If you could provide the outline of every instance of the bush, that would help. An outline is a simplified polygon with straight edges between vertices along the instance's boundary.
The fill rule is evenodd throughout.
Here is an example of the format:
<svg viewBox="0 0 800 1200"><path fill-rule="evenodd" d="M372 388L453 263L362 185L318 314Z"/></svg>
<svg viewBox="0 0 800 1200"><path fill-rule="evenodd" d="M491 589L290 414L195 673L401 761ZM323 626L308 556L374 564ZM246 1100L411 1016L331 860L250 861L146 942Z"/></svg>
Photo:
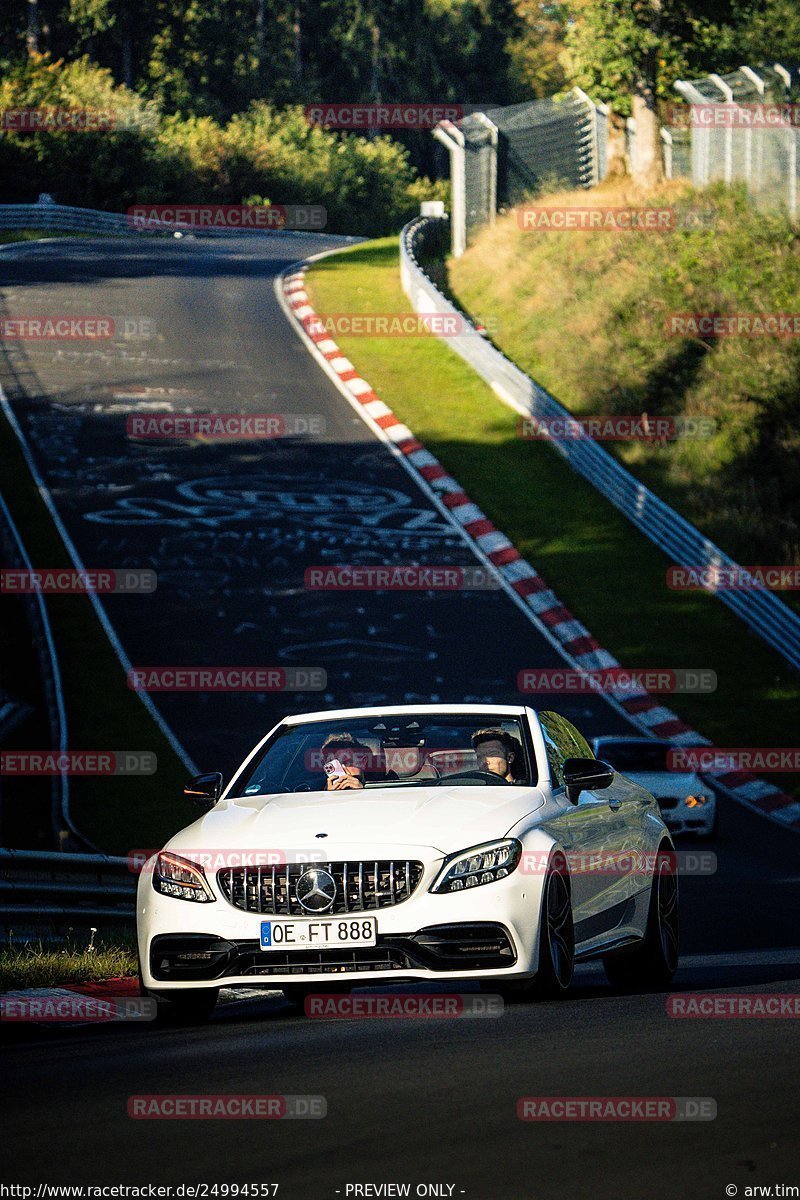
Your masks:
<svg viewBox="0 0 800 1200"><path fill-rule="evenodd" d="M420 199L447 197L447 186L418 177L410 162L408 152L391 138L338 134L310 127L300 107L278 108L259 101L223 126L210 117L164 115L129 89L115 85L110 72L83 59L67 64L38 56L17 64L0 84L0 108L39 107L104 110L115 114L114 128L108 131L25 133L8 133L0 139L0 203L31 202L42 192L51 192L59 203L123 211L135 203L244 202L248 197L265 196L274 204L321 204L328 212L327 231L371 236L394 231L418 212Z"/></svg>

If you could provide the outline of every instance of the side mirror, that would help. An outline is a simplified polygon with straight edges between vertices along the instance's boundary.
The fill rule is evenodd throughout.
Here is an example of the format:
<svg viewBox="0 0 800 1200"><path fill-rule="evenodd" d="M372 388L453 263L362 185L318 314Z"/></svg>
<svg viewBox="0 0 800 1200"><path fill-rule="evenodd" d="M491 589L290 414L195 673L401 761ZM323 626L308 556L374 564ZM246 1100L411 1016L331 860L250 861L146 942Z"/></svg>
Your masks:
<svg viewBox="0 0 800 1200"><path fill-rule="evenodd" d="M564 763L564 779L568 797L572 803L577 803L581 791L588 790L592 791L607 788L612 783L614 776L614 770L608 763L601 760L575 757L566 759Z"/></svg>
<svg viewBox="0 0 800 1200"><path fill-rule="evenodd" d="M205 812L209 811L218 801L223 789L223 775L219 772L211 772L194 777L184 788L184 795L192 801L195 806Z"/></svg>

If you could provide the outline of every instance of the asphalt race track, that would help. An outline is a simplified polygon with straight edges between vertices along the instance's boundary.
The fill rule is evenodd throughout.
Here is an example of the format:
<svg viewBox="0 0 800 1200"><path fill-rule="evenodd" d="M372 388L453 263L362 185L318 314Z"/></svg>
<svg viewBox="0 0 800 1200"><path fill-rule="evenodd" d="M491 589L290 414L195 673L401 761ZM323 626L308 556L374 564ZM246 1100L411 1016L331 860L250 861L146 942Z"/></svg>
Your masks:
<svg viewBox="0 0 800 1200"><path fill-rule="evenodd" d="M515 679L520 668L560 665L557 654L501 590L381 595L308 591L302 578L306 567L327 563L475 563L469 548L341 397L293 333L272 292L276 273L336 239L275 235L201 240L55 242L0 254L2 315L73 314L127 317L130 335L106 343L9 341L0 379L85 565L156 569L160 583L153 594L105 597L105 608L133 664L323 667L325 690L269 694L156 694L158 708L198 767L228 772L284 711L415 700L520 702ZM512 1006L498 1019L318 1021L304 1018L274 993L220 1006L210 1027L184 1030L132 1027L16 1033L4 1053L4 1175L16 1183L279 1183L282 1200L356 1196L348 1184L445 1184L441 1196L561 1198L724 1197L727 1186L800 1184L800 1036L792 1019L678 1020L667 1016L664 994L616 997L596 969L583 969L568 1002ZM673 991L800 992L800 839L757 815L721 800L715 875L682 880L684 962ZM305 414L323 422L323 434L236 443L144 441L126 436L129 415L167 409L185 411ZM136 1121L126 1115L131 1094L216 1093L319 1094L328 1101L325 1119L289 1121ZM712 1096L718 1117L704 1122L535 1124L517 1119L516 1100L523 1096ZM600 697L559 702L548 700L590 735L624 729L624 722Z"/></svg>

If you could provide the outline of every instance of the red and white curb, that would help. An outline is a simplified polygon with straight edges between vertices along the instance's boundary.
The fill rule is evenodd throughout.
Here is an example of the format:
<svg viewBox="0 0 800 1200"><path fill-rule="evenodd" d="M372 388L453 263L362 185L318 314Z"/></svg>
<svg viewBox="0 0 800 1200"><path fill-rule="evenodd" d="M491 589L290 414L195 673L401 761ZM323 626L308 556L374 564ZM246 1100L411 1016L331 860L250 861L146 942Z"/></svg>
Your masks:
<svg viewBox="0 0 800 1200"><path fill-rule="evenodd" d="M304 285L308 264L300 264L287 271L281 278L283 306L295 318L315 353L373 431L402 455L406 464L433 493L505 583L523 603L531 621L578 671L621 666L610 652L601 647L585 626L564 606L546 582L468 496L460 485L379 397L330 336L316 314ZM647 735L669 739L678 744L711 744L646 691L627 688L600 693ZM800 802L764 780L743 772L732 772L716 777L717 786L749 807L789 827L800 830Z"/></svg>
<svg viewBox="0 0 800 1200"><path fill-rule="evenodd" d="M116 977L104 980L62 984L56 987L27 989L5 992L0 997L0 1022L4 1025L18 1024L51 1025L63 1028L70 1028L124 1021L146 1021L154 1019L155 1009L152 1001L144 1001L140 996L139 982L137 977Z"/></svg>

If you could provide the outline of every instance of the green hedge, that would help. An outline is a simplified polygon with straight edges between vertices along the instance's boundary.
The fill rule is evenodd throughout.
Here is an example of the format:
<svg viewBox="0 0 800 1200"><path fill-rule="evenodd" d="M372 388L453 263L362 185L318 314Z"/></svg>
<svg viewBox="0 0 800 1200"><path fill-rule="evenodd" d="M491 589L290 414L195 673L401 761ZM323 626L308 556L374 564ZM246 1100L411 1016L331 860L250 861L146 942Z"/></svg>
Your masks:
<svg viewBox="0 0 800 1200"><path fill-rule="evenodd" d="M115 85L110 72L83 59L65 64L40 56L16 64L0 82L0 109L35 107L100 110L113 113L114 127L105 131L9 132L0 137L0 203L34 202L41 191L53 194L58 202L123 212L135 202L321 204L328 212L327 232L370 236L395 231L418 212L421 199L445 197L446 187L417 176L405 149L386 135L371 138L311 128L299 106L280 109L259 101L224 125L209 117L180 117L166 114L127 88Z"/></svg>

